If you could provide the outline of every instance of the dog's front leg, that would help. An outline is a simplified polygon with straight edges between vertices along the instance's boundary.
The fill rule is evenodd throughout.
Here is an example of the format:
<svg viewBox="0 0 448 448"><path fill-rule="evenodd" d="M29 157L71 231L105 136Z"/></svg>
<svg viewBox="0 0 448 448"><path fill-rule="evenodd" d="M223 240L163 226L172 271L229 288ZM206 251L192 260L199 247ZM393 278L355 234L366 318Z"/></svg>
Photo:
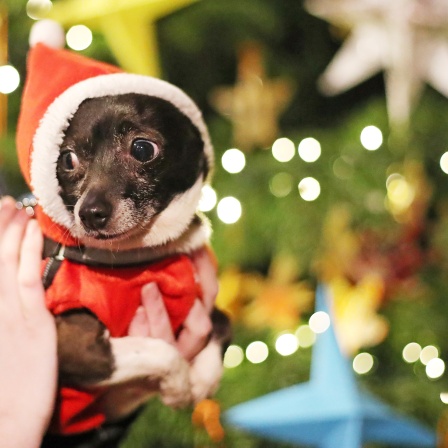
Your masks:
<svg viewBox="0 0 448 448"><path fill-rule="evenodd" d="M144 337L127 336L120 338L110 338L110 342L114 361L114 369L111 376L96 385L101 386L108 386L122 384L138 379L145 379L148 383L157 385L163 402L171 407L179 407L188 405L191 401L191 394L189 378L189 365L180 355L177 349L163 340Z"/></svg>
<svg viewBox="0 0 448 448"><path fill-rule="evenodd" d="M190 371L190 379L193 401L196 403L203 399L211 396L216 392L223 373L223 355L229 344L231 339L231 328L229 318L222 312L215 307L211 312L212 330L210 340L206 346L192 361Z"/></svg>

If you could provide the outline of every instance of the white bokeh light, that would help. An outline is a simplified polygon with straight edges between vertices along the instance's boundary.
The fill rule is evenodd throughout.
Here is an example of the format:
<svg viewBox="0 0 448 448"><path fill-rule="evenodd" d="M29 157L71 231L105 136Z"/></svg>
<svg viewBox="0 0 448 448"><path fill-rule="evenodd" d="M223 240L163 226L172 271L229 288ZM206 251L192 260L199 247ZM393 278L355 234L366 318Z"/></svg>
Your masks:
<svg viewBox="0 0 448 448"><path fill-rule="evenodd" d="M443 360L439 358L434 358L430 360L426 366L425 370L428 377L428 378L432 379L436 379L442 376L445 370L445 364Z"/></svg>
<svg viewBox="0 0 448 448"><path fill-rule="evenodd" d="M287 162L291 160L294 156L295 152L295 145L290 139L286 138L278 138L274 143L272 147L272 152L273 156L277 161L282 162Z"/></svg>
<svg viewBox="0 0 448 448"><path fill-rule="evenodd" d="M299 143L298 147L298 151L299 155L304 161L309 163L314 162L320 157L321 153L321 146L319 142L315 138L309 137L304 139Z"/></svg>
<svg viewBox="0 0 448 448"><path fill-rule="evenodd" d="M29 0L26 5L26 12L29 17L34 20L39 20L45 18L48 14L53 6L51 0Z"/></svg>
<svg viewBox="0 0 448 448"><path fill-rule="evenodd" d="M306 201L312 201L316 200L319 196L321 191L320 184L314 177L308 177L301 180L298 186L300 196Z"/></svg>
<svg viewBox="0 0 448 448"><path fill-rule="evenodd" d="M92 42L93 36L92 38L92 33L90 29L84 25L75 25L70 28L67 33L66 36L67 45L72 49L78 51L84 50L89 47Z"/></svg>
<svg viewBox="0 0 448 448"><path fill-rule="evenodd" d="M223 222L227 224L232 224L236 222L240 219L242 213L242 209L241 204L239 200L233 197L229 196L224 198L220 200L217 207L217 211L219 219Z"/></svg>
<svg viewBox="0 0 448 448"><path fill-rule="evenodd" d="M244 352L242 348L236 345L230 345L227 349L225 353L223 363L225 368L234 368L238 366L243 362L244 358Z"/></svg>
<svg viewBox="0 0 448 448"><path fill-rule="evenodd" d="M422 349L422 348L418 343L412 342L411 342L404 347L402 354L404 360L408 363L413 363L419 360Z"/></svg>
<svg viewBox="0 0 448 448"><path fill-rule="evenodd" d="M439 352L437 348L432 345L430 345L423 348L420 354L420 360L422 364L426 365L433 359L438 357L439 356Z"/></svg>
<svg viewBox="0 0 448 448"><path fill-rule="evenodd" d="M297 338L294 334L286 333L279 336L276 340L275 344L275 348L278 353L283 356L288 356L294 353L298 350L299 346Z"/></svg>
<svg viewBox="0 0 448 448"><path fill-rule="evenodd" d="M260 341L255 341L248 345L246 349L246 357L251 363L256 364L261 363L266 360L269 354L269 350L267 346L264 342Z"/></svg>
<svg viewBox="0 0 448 448"><path fill-rule="evenodd" d="M330 326L330 317L327 313L322 311L318 311L311 316L309 320L309 326L314 333L319 334L324 332L327 331Z"/></svg>
<svg viewBox="0 0 448 448"><path fill-rule="evenodd" d="M7 94L11 93L16 90L20 83L20 77L19 73L13 66L9 65L0 66L0 93Z"/></svg>
<svg viewBox="0 0 448 448"><path fill-rule="evenodd" d="M312 329L307 325L302 325L296 330L295 334L298 339L299 345L301 347L306 348L310 347L315 343L316 339L316 333L314 333Z"/></svg>
<svg viewBox="0 0 448 448"><path fill-rule="evenodd" d="M366 126L362 131L360 137L361 143L365 149L372 151L378 149L382 145L383 141L383 136L381 130L375 126Z"/></svg>
<svg viewBox="0 0 448 448"><path fill-rule="evenodd" d="M204 185L202 188L201 193L201 197L199 202L198 209L203 212L207 212L213 209L215 206L217 202L217 195L215 191L212 187L208 185Z"/></svg>
<svg viewBox="0 0 448 448"><path fill-rule="evenodd" d="M244 168L246 164L246 159L244 153L238 149L232 148L225 151L221 159L222 167L228 172L233 174L241 172Z"/></svg>
<svg viewBox="0 0 448 448"><path fill-rule="evenodd" d="M441 156L440 161L440 166L443 172L447 174L448 174L448 152L446 152Z"/></svg>
<svg viewBox="0 0 448 448"><path fill-rule="evenodd" d="M364 352L365 353L360 353L354 358L353 363L353 368L355 372L361 375L365 374L369 372L370 372L374 365L374 359L372 355Z"/></svg>

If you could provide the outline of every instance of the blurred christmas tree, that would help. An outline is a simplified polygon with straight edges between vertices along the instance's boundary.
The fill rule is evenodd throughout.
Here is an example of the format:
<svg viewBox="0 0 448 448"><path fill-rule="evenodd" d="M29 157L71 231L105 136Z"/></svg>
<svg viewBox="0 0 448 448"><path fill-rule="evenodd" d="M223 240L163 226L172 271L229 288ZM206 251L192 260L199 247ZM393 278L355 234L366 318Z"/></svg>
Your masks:
<svg viewBox="0 0 448 448"><path fill-rule="evenodd" d="M448 387L443 364L448 358L448 283L444 276L448 268L448 154L447 99L437 91L448 94L448 81L443 64L448 47L444 34L448 28L448 8L446 0L413 0L396 2L349 0L309 1L308 10L332 23L313 17L299 0L202 0L195 3L179 2L179 9L154 21L160 60L154 54L141 56L149 61L146 67L161 67L162 77L186 90L199 104L209 125L216 152L216 167L213 188L205 194L202 206L214 224L213 245L220 261L221 281L220 305L232 314L235 324L234 344L226 357L226 371L218 396L223 409L280 388L308 380L314 334L307 323L313 311L313 292L317 282L327 282L333 291L336 326L341 346L351 357L368 352L367 368L354 363L360 382L398 410L415 417L440 432L441 446L448 446L445 403L448 399ZM123 447L171 447L214 446L202 430L192 428L191 411L174 412L153 401L139 418ZM9 0L3 3L1 29L9 28L9 53L0 53L0 64L11 63L24 79L28 31L34 19L49 12L51 0ZM8 192L19 195L24 189L18 174L13 143L22 83L8 97L8 132L3 132L0 153L0 170ZM115 29L109 17L113 2L102 1L104 16L91 21L93 40L81 53L106 61L134 64L132 52L117 53L110 39ZM226 428L226 440L218 446L251 447L285 446ZM64 20L63 4L83 10L82 1L55 0L53 13ZM316 86L321 74L320 86L338 96L323 96ZM8 72L0 72L0 91L9 78ZM67 28L73 24L75 14L65 16ZM427 80L436 88L420 89ZM148 0L145 7L151 10L157 2ZM124 48L128 35L122 28ZM386 84L380 70L386 68ZM125 26L132 27L132 16ZM337 53L338 58L325 70ZM0 111L5 118L6 104Z"/></svg>

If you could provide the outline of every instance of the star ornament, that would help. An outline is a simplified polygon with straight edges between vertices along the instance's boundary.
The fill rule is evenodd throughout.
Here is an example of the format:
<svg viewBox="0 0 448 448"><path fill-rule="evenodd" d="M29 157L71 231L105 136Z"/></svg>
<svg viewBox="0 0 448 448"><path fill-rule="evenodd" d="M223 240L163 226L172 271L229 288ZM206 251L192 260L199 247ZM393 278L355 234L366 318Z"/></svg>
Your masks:
<svg viewBox="0 0 448 448"><path fill-rule="evenodd" d="M223 115L228 117L233 125L233 135L234 145L243 150L248 151L256 147L266 148L271 146L278 134L278 123L279 117L291 100L293 92L292 84L287 80L281 79L267 79L263 65L261 47L255 43L249 43L242 46L239 56L237 80L235 85L231 87L219 87L212 92L210 101L214 108Z"/></svg>
<svg viewBox="0 0 448 448"><path fill-rule="evenodd" d="M160 77L160 71L156 30L156 20L192 3L197 0L66 0L55 2L49 17L66 26L81 24L85 25L102 33L122 68L130 72Z"/></svg>
<svg viewBox="0 0 448 448"><path fill-rule="evenodd" d="M361 448L364 443L371 442L420 448L436 446L436 436L432 431L412 420L396 413L387 406L358 386L350 363L340 352L332 326L327 331L319 335L314 346L310 381L281 390L231 408L225 415L227 422L231 425L274 440L320 448ZM321 287L317 290L316 311L323 311L329 313L328 291Z"/></svg>
<svg viewBox="0 0 448 448"><path fill-rule="evenodd" d="M307 0L306 7L310 13L323 19L338 27L349 29L350 35L318 81L322 92L332 95L344 92L383 70L385 74L386 94L389 119L393 126L406 125L425 82L448 98L448 77L444 68L448 66L448 40L446 34L448 23L448 6L446 1L441 0Z"/></svg>

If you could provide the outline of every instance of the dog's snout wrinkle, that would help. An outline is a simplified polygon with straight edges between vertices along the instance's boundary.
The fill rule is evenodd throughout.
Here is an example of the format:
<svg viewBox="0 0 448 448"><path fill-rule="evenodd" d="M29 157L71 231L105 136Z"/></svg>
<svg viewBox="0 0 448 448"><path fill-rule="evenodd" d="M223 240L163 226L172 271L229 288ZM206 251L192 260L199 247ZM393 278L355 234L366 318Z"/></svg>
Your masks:
<svg viewBox="0 0 448 448"><path fill-rule="evenodd" d="M83 226L88 230L100 230L105 228L112 214L112 204L107 199L105 195L97 192L89 192L85 198L79 210L79 216Z"/></svg>

